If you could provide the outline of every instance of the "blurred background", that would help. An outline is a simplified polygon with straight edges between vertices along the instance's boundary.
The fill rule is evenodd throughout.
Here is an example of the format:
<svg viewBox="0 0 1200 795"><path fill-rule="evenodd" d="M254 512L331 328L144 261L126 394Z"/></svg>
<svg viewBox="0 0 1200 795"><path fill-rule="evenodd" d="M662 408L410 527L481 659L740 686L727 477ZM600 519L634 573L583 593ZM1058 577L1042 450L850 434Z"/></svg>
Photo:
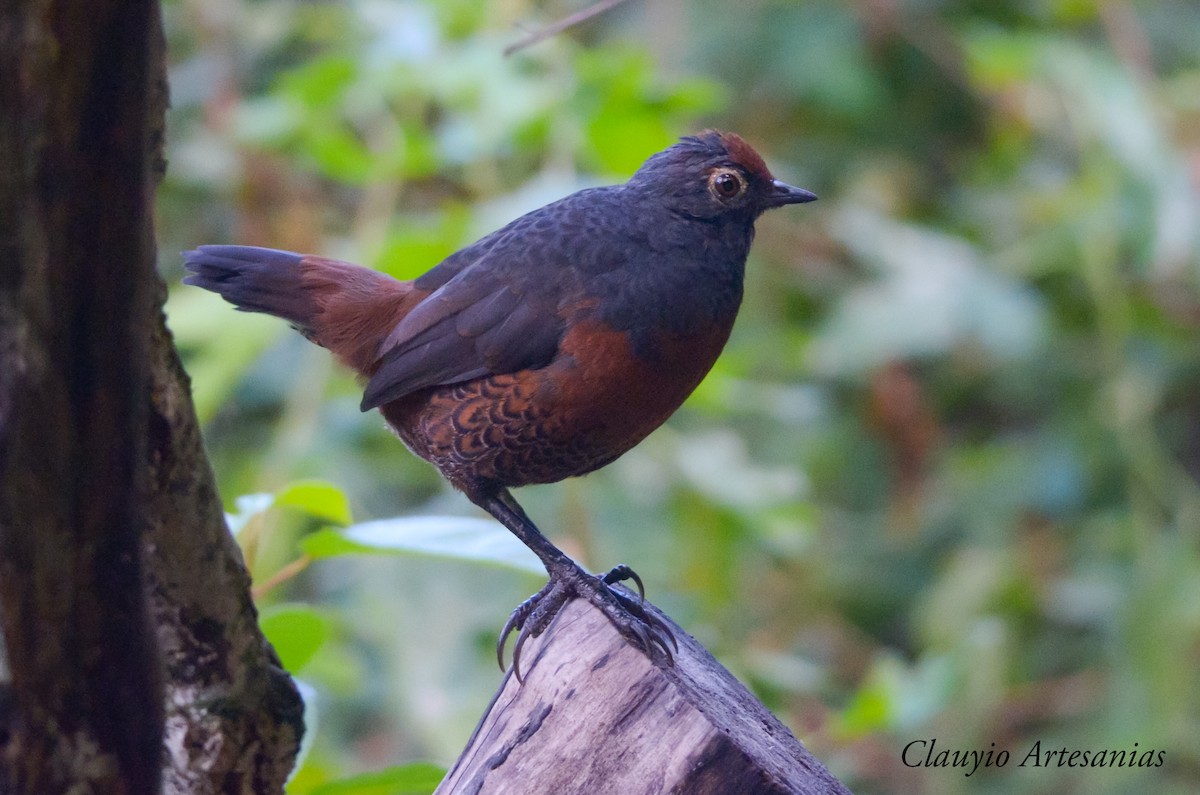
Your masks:
<svg viewBox="0 0 1200 795"><path fill-rule="evenodd" d="M169 171L158 198L169 320L184 355L220 487L254 576L265 628L306 688L312 741L291 793L418 792L457 756L500 679L491 648L509 610L544 581L467 502L358 407L359 387L321 351L272 318L237 313L210 294L180 286L179 250L205 243L236 242L323 253L410 278L513 217L584 186L624 181L648 155L706 126L738 131L762 152L778 178L814 190L822 201L765 215L748 268L746 301L727 350L701 388L667 425L613 465L585 478L517 493L546 533L593 571L624 561L638 569L652 597L750 687L856 793L1200 792L1200 7L1188 0L636 0L506 58L504 48L587 5L581 0L347 0L167 0L170 65ZM1036 742L1048 749L1165 751L1160 768L1019 767ZM1009 751L1004 769L909 769L900 757L907 742L937 738L937 749Z"/></svg>

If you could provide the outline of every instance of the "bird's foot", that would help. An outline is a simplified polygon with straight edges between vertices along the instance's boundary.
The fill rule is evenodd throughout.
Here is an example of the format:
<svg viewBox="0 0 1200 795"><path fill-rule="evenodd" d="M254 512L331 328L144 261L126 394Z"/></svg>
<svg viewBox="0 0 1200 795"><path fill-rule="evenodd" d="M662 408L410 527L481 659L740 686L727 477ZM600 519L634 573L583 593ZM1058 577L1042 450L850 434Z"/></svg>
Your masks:
<svg viewBox="0 0 1200 795"><path fill-rule="evenodd" d="M585 598L605 614L617 629L651 657L661 657L667 665L672 665L678 644L669 626L657 616L645 609L643 584L639 576L628 566L618 565L602 576L594 576L575 566L552 573L546 585L514 610L502 629L497 646L497 655L500 666L504 670L503 651L507 638L515 629L518 633L513 650L513 670L518 682L524 683L519 666L521 650L528 638L540 636L565 604L575 597ZM631 579L638 587L638 598L634 598L626 591L608 586Z"/></svg>

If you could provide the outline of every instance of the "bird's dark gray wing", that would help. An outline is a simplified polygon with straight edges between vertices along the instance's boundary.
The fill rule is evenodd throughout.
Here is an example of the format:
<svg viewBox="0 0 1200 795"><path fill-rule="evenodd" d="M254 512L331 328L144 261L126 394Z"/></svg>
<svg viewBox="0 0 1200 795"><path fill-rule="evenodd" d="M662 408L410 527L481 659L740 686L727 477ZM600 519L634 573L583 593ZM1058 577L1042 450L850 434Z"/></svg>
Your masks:
<svg viewBox="0 0 1200 795"><path fill-rule="evenodd" d="M545 366L552 358L565 331L565 322L546 308L533 305L490 272L466 270L430 295L399 323L382 345L378 368L366 386L361 407L365 411L422 388L459 382L483 376Z"/></svg>
<svg viewBox="0 0 1200 795"><path fill-rule="evenodd" d="M588 272L609 269L626 259L611 245L613 212L597 212L618 199L609 188L582 191L520 218L450 258L416 281L416 287L434 291L397 324L381 345L377 368L366 387L361 407L365 411L427 387L544 366L554 357L569 322L563 309L580 302Z"/></svg>

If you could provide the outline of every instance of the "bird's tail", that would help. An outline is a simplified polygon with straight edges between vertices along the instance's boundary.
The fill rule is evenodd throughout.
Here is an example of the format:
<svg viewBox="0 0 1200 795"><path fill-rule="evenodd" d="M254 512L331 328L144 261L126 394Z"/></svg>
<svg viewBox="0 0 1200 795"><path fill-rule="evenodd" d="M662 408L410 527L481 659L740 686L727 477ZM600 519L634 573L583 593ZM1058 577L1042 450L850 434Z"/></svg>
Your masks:
<svg viewBox="0 0 1200 795"><path fill-rule="evenodd" d="M346 262L274 249L228 245L207 245L183 253L187 275L183 282L217 293L240 310L269 314L286 320L309 339L329 349L350 367L369 377L375 366L381 341L420 298L410 282L401 282L382 273Z"/></svg>
<svg viewBox="0 0 1200 795"><path fill-rule="evenodd" d="M303 286L301 271L302 255L285 251L253 247L225 245L207 245L183 254L188 275L183 280L185 284L198 286L218 294L241 310L270 314L288 321L306 334L313 333L313 319L317 311L313 297Z"/></svg>

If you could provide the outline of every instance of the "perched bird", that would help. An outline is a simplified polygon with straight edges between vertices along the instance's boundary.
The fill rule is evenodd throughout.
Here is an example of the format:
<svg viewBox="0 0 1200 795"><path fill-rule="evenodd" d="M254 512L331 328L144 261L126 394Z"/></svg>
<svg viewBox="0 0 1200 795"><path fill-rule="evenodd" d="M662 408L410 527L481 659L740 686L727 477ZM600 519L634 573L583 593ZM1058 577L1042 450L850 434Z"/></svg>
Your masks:
<svg viewBox="0 0 1200 795"><path fill-rule="evenodd" d="M448 481L504 525L539 556L550 576L547 585L513 611L496 647L502 668L504 640L515 629L514 668L519 676L519 651L528 637L539 635L566 601L581 596L599 608L626 637L670 663L671 631L625 592L608 586L622 580L642 581L625 565L598 577L587 573L543 536L510 493L509 487L554 482L591 472L613 461L665 422L711 369L728 338L742 298L744 267L758 217L770 208L816 200L812 193L776 180L754 149L736 134L707 130L650 157L626 184L582 190L527 214L452 255L414 281L404 281L349 263L279 250L212 244L184 253L188 283L217 293L240 309L281 317L367 380L361 410L377 409L411 451L435 465Z"/></svg>

